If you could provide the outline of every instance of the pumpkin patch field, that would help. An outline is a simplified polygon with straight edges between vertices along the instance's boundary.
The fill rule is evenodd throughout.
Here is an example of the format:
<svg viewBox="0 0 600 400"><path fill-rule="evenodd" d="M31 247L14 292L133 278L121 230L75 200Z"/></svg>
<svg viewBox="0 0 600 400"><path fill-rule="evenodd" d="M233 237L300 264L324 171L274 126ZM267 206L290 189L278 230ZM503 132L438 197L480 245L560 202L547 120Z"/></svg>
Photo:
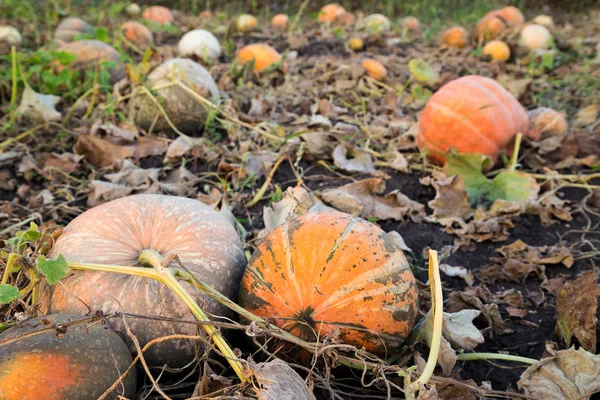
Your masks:
<svg viewBox="0 0 600 400"><path fill-rule="evenodd" d="M424 400L535 399L600 399L600 326L600 6L594 1L338 1L158 1L56 0L48 2L0 0L0 400L174 399L420 399Z"/></svg>

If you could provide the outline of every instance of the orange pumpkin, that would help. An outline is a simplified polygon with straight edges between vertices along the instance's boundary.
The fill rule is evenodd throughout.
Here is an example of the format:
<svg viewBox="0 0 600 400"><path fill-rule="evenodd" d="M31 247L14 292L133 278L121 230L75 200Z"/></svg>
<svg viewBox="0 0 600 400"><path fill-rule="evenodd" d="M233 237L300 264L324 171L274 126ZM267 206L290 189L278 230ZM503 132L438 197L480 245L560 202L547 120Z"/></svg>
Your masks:
<svg viewBox="0 0 600 400"><path fill-rule="evenodd" d="M174 22L174 17L172 13L168 8L161 6L152 6L145 9L142 16L146 20L161 24L170 24Z"/></svg>
<svg viewBox="0 0 600 400"><path fill-rule="evenodd" d="M287 222L273 230L258 246L250 260L243 277L240 293L239 304L256 315L268 317L269 321L308 341L314 341L338 330L342 341L375 353L382 353L400 346L410 333L417 318L418 306L418 294L414 277L403 253L384 231L366 220L348 214L335 212L310 213Z"/></svg>
<svg viewBox="0 0 600 400"><path fill-rule="evenodd" d="M522 13L519 9L513 6L508 6L495 11L495 15L500 17L504 19L510 26L517 26L522 25L525 21L524 15Z"/></svg>
<svg viewBox="0 0 600 400"><path fill-rule="evenodd" d="M54 39L66 42L72 42L76 35L81 34L91 34L93 30L92 26L85 21L79 18L73 17L69 17L62 20L57 27L54 34Z"/></svg>
<svg viewBox="0 0 600 400"><path fill-rule="evenodd" d="M50 326L45 321L59 325L71 321L84 319L86 317L73 315L54 315L46 317L36 318L10 328L0 335L0 341L24 336L13 342L0 346L0 399L5 400L40 399L51 400L95 399L99 397L114 383L133 361L130 352L121 338L112 329L106 329L99 323L68 326L65 333L59 336L55 330L30 335ZM136 393L136 372L135 367L109 397L113 399L120 395L131 399Z"/></svg>
<svg viewBox="0 0 600 400"><path fill-rule="evenodd" d="M246 262L239 237L228 219L199 201L181 197L143 194L125 197L91 208L70 222L56 241L50 257L54 258L61 254L69 261L74 262L107 264L121 266L138 266L138 256L143 249L154 249L162 255L176 254L197 277L230 298L237 297L239 283ZM87 313L120 311L187 320L196 320L184 303L162 284L154 280L135 276L102 272L75 271L58 285L42 288L40 302L44 313ZM164 341L153 346L144 356L150 365L181 367L193 359L195 341L181 339ZM134 318L128 320L128 325L142 346L156 338L173 334L195 335L197 326L183 323L154 321ZM223 316L232 316L230 311L215 301L199 293L190 285L184 282L183 286L208 313ZM122 336L133 353L135 348L120 318L108 320L109 325ZM173 261L170 266L177 267Z"/></svg>
<svg viewBox="0 0 600 400"><path fill-rule="evenodd" d="M475 28L475 32L478 40L482 42L496 38L507 26L504 20L494 15L486 15L478 22Z"/></svg>
<svg viewBox="0 0 600 400"><path fill-rule="evenodd" d="M74 68L80 70L94 69L97 63L110 62L116 63L116 67L110 69L111 79L114 83L125 76L124 67L120 61L121 54L111 46L101 41L95 40L80 40L73 42L67 43L57 49L74 55L78 58L75 62L65 66L58 64L57 67L60 70L66 68Z"/></svg>
<svg viewBox="0 0 600 400"><path fill-rule="evenodd" d="M364 59L361 63L361 65L365 70L368 76L372 77L373 79L380 80L387 76L387 71L385 67L380 62L373 59Z"/></svg>
<svg viewBox="0 0 600 400"><path fill-rule="evenodd" d="M355 51L359 51L363 49L364 45L364 43L362 39L360 38L351 38L348 40L348 44L351 49Z"/></svg>
<svg viewBox="0 0 600 400"><path fill-rule="evenodd" d="M420 28L420 22L417 18L411 16L404 18L404 19L402 23L403 28L409 31L415 32L419 30Z"/></svg>
<svg viewBox="0 0 600 400"><path fill-rule="evenodd" d="M281 61L281 55L272 47L268 45L260 43L248 45L238 51L237 56L238 62L243 64L247 62L254 61L254 71L258 73L262 71L271 65ZM283 62L283 69L286 73L288 69L287 63Z"/></svg>
<svg viewBox="0 0 600 400"><path fill-rule="evenodd" d="M513 141L516 134L520 132L524 134L528 132L528 120L526 111L513 95L493 79L481 76L471 75L451 81L443 86L430 98L421 115L419 124L418 143L420 148L427 151L430 158L440 164L445 164L445 153L454 148L461 153L480 153L489 156L494 162L502 150L506 149Z"/></svg>
<svg viewBox="0 0 600 400"><path fill-rule="evenodd" d="M256 29L258 21L253 15L247 14L241 14L236 20L236 27L239 32L243 32L245 33L254 31Z"/></svg>
<svg viewBox="0 0 600 400"><path fill-rule="evenodd" d="M153 36L151 31L147 27L140 23L135 21L128 21L121 25L121 30L125 38L130 42L139 47L145 48L153 45Z"/></svg>
<svg viewBox="0 0 600 400"><path fill-rule="evenodd" d="M287 15L285 14L277 14L272 18L271 22L272 26L276 28L283 29L287 27L289 23L289 19Z"/></svg>
<svg viewBox="0 0 600 400"><path fill-rule="evenodd" d="M326 22L332 23L338 17L347 12L343 7L338 4L332 3L333 4L328 4L322 7L319 13L318 17L318 21L322 23L328 23Z"/></svg>
<svg viewBox="0 0 600 400"><path fill-rule="evenodd" d="M484 46L482 51L483 55L489 56L494 60L502 62L507 61L510 57L510 49L508 45L504 42L499 40L494 40L489 42Z"/></svg>
<svg viewBox="0 0 600 400"><path fill-rule="evenodd" d="M462 27L458 26L454 26L445 31L442 36L442 43L450 47L460 48L464 48L468 41L468 33L466 29Z"/></svg>

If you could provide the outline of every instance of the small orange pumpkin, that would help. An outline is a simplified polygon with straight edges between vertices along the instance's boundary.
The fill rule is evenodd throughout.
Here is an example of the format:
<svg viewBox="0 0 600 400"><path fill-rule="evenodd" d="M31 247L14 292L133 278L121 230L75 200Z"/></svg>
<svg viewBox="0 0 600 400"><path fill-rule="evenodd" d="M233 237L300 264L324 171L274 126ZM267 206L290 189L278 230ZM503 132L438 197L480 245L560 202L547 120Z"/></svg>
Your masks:
<svg viewBox="0 0 600 400"><path fill-rule="evenodd" d="M359 38L354 37L356 38L351 38L348 40L348 44L350 48L354 51L359 51L363 49L364 45L363 39Z"/></svg>
<svg viewBox="0 0 600 400"><path fill-rule="evenodd" d="M79 18L73 17L69 17L62 20L57 27L54 34L54 39L66 42L70 42L74 39L77 34L91 34L93 30L92 26L85 21Z"/></svg>
<svg viewBox="0 0 600 400"><path fill-rule="evenodd" d="M144 19L157 23L162 24L170 24L174 22L174 17L172 13L168 8L161 6L152 6L145 9L142 15Z"/></svg>
<svg viewBox="0 0 600 400"><path fill-rule="evenodd" d="M505 42L498 40L494 40L489 42L484 46L482 51L483 55L491 56L492 59L497 61L504 62L509 59L511 54L509 46Z"/></svg>
<svg viewBox="0 0 600 400"><path fill-rule="evenodd" d="M285 14L277 14L272 18L271 22L272 26L279 29L283 29L287 27L289 23L289 17Z"/></svg>
<svg viewBox="0 0 600 400"><path fill-rule="evenodd" d="M233 226L225 217L199 201L182 197L144 194L125 197L91 208L70 222L56 241L50 257L55 258L61 253L68 261L138 267L138 256L143 249L153 249L162 255L176 254L185 266L200 279L230 298L237 297L239 283L246 262L240 240ZM103 272L74 271L59 284L42 288L40 298L41 308L44 313L51 314L87 313L124 311L141 314L169 317L182 320L195 320L186 305L161 283L151 279L136 276ZM181 367L194 359L196 341L181 339L162 342L155 345L144 355L150 365ZM155 338L175 334L195 335L196 326L184 323L131 319L127 323L142 347ZM183 281L183 285L207 313L231 317L231 312L220 304L199 293L190 285ZM109 326L123 337L132 352L136 350L120 318L108 320ZM171 266L178 266L174 261Z"/></svg>
<svg viewBox="0 0 600 400"><path fill-rule="evenodd" d="M420 21L415 17L410 16L405 18L404 19L402 23L403 28L407 30L408 31L414 32L419 31L420 27Z"/></svg>
<svg viewBox="0 0 600 400"><path fill-rule="evenodd" d="M147 27L140 23L136 21L128 21L121 25L121 30L125 38L130 42L139 47L145 48L153 45L153 36L151 31Z"/></svg>
<svg viewBox="0 0 600 400"><path fill-rule="evenodd" d="M498 10L494 12L496 16L500 16L502 18L511 26L517 26L522 25L525 21L524 15L522 13L517 7L512 6L508 6Z"/></svg>
<svg viewBox="0 0 600 400"><path fill-rule="evenodd" d="M253 15L247 14L241 14L236 20L236 27L239 32L245 33L254 31L256 28L258 23L257 19Z"/></svg>
<svg viewBox="0 0 600 400"><path fill-rule="evenodd" d="M442 43L450 47L460 48L464 48L468 41L468 33L466 29L462 27L458 26L454 26L445 31L442 36Z"/></svg>
<svg viewBox="0 0 600 400"><path fill-rule="evenodd" d="M318 17L318 21L322 23L328 23L326 22L332 23L338 17L347 12L343 7L335 3L331 3L333 4L328 4L322 7L319 13Z"/></svg>
<svg viewBox="0 0 600 400"><path fill-rule="evenodd" d="M256 315L268 317L269 321L308 341L313 341L339 329L342 341L375 353L382 353L400 346L410 333L418 315L418 294L414 277L403 253L389 236L377 226L363 219L348 214L335 212L310 213L287 222L271 231L258 246L251 258L244 274L238 303Z"/></svg>
<svg viewBox="0 0 600 400"><path fill-rule="evenodd" d="M488 156L495 162L499 154L512 143L516 134L520 132L524 134L528 133L528 123L527 112L511 93L494 80L483 76L470 75L450 81L439 89L428 101L421 115L419 123L418 142L419 147L428 152L428 157L439 164L445 164L445 153L454 148L460 153L480 153Z"/></svg>
<svg viewBox="0 0 600 400"><path fill-rule="evenodd" d="M385 67L379 61L372 59L364 59L361 63L361 65L365 70L368 76L376 80L380 80L387 76L387 71Z"/></svg>
<svg viewBox="0 0 600 400"><path fill-rule="evenodd" d="M496 38L507 26L504 20L494 15L486 15L476 24L475 31L477 38L480 42L484 42Z"/></svg>
<svg viewBox="0 0 600 400"><path fill-rule="evenodd" d="M248 45L238 51L237 56L238 62L242 64L254 60L254 71L258 73L262 71L273 64L281 61L281 55L272 47L268 45L260 43ZM286 62L283 62L283 69L285 73L289 70Z"/></svg>
<svg viewBox="0 0 600 400"><path fill-rule="evenodd" d="M18 340L0 347L0 399L5 400L40 399L49 400L97 399L114 383L133 361L130 352L121 338L113 331L98 323L68 326L63 334L58 335L56 330L38 332L48 327L50 323L58 325L86 318L78 315L54 315L33 319L12 327L0 334L0 341L19 338ZM116 398L118 394L132 399L136 391L136 372L134 368L108 398Z"/></svg>

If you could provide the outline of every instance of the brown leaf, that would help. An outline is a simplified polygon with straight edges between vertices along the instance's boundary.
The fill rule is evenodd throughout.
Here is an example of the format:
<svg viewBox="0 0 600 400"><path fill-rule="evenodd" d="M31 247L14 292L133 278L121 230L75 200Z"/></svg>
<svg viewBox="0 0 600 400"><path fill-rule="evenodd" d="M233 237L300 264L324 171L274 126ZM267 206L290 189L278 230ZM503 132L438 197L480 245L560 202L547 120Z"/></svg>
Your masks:
<svg viewBox="0 0 600 400"><path fill-rule="evenodd" d="M473 309L480 310L481 312L480 318L482 318L487 322L488 326L485 330L493 329L496 334L500 335L510 333L512 333L512 330L508 324L504 321L500 315L498 307L496 304L484 304L477 296L463 292L453 292L448 296L448 300L446 306L446 311L449 312L454 313L464 309Z"/></svg>
<svg viewBox="0 0 600 400"><path fill-rule="evenodd" d="M74 151L76 154L83 155L86 160L96 167L105 167L113 165L115 161L131 158L137 159L153 155L160 155L164 153L166 149L166 143L156 139L145 137L140 137L136 144L125 146L116 145L106 140L90 135L81 135L74 146Z"/></svg>
<svg viewBox="0 0 600 400"><path fill-rule="evenodd" d="M376 171L370 154L364 150L356 148L352 148L349 152L347 147L343 144L339 144L334 150L332 156L335 166L347 172L356 173L372 173ZM349 153L352 158L348 158Z"/></svg>
<svg viewBox="0 0 600 400"><path fill-rule="evenodd" d="M472 216L474 211L469 204L469 198L466 191L464 181L457 175L450 178L440 179L435 180L431 183L436 190L436 197L428 205L433 211L432 219L444 226L449 226L456 222L462 222Z"/></svg>
<svg viewBox="0 0 600 400"><path fill-rule="evenodd" d="M252 362L248 363L250 372L258 383L258 391L257 396L258 400L294 400L299 399L316 400L315 396L298 373L294 370L286 363L276 358L275 360L268 362L256 364Z"/></svg>
<svg viewBox="0 0 600 400"><path fill-rule="evenodd" d="M551 356L543 359L528 368L522 375L517 384L520 390L536 399L553 400L587 400L593 394L600 391L600 356L592 354L581 348L577 350L571 348L566 350L551 352Z"/></svg>
<svg viewBox="0 0 600 400"><path fill-rule="evenodd" d="M575 119L573 123L573 126L581 128L586 127L593 124L598 118L599 108L597 104L593 104L582 109L576 114Z"/></svg>
<svg viewBox="0 0 600 400"><path fill-rule="evenodd" d="M567 346L571 346L571 339L573 335L575 336L583 348L595 353L596 349L596 334L597 322L596 313L598 305L598 296L600 296L600 287L597 282L598 280L598 275L596 271L586 271L581 277L574 281L569 281L559 290L557 298L557 320L556 331L564 339Z"/></svg>
<svg viewBox="0 0 600 400"><path fill-rule="evenodd" d="M97 120L90 128L90 134L107 140L116 145L127 145L135 143L139 136L136 126L126 121L120 127L108 122L103 123L101 120Z"/></svg>
<svg viewBox="0 0 600 400"><path fill-rule="evenodd" d="M371 218L378 220L383 220L387 219L400 220L408 216L413 220L417 220L424 215L424 206L417 202L413 201L398 191L391 192L384 196L377 196L385 191L385 180L378 178L368 178L336 188L324 190L321 194L322 199L327 203L337 209L366 219Z"/></svg>
<svg viewBox="0 0 600 400"><path fill-rule="evenodd" d="M90 183L90 191L88 195L87 203L89 207L94 207L97 205L123 197L132 194L133 188L129 186L96 180L92 180Z"/></svg>

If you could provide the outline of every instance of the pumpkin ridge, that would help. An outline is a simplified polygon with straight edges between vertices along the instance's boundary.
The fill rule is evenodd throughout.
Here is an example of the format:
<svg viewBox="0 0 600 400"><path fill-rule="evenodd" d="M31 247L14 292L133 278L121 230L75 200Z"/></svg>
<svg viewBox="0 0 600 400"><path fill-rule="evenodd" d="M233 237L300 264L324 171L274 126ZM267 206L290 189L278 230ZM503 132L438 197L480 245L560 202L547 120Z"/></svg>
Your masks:
<svg viewBox="0 0 600 400"><path fill-rule="evenodd" d="M272 288L272 283L265 281L261 274L257 270L256 268L248 268L247 271L252 274L259 283L269 290L269 292L279 300L281 301L281 305L285 306L292 313L296 312L294 308L290 305L285 298ZM271 306L275 306L274 304L270 304Z"/></svg>
<svg viewBox="0 0 600 400"><path fill-rule="evenodd" d="M296 296L295 300L295 304L297 308L302 309L306 308L306 305L302 304L302 299L304 298L302 295L303 291L301 291L298 283L298 279L296 279L296 273L293 262L292 256L292 252L293 246L291 237L293 232L290 232L291 228L291 224L289 229L281 229L283 250L286 255L286 259L285 266L288 272L288 277L291 279L285 279L288 284L289 289L289 281L293 282L294 287ZM290 295L290 299L294 298Z"/></svg>

